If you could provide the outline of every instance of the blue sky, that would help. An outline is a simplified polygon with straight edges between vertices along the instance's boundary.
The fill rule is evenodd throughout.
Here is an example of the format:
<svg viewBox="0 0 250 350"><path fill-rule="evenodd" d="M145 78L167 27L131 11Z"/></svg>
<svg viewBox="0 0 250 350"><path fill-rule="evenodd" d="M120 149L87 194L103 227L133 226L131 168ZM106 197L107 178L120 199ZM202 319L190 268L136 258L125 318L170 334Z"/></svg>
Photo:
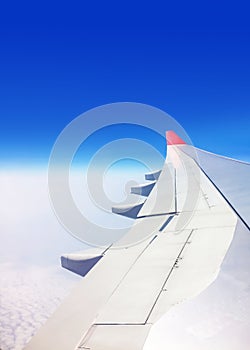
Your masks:
<svg viewBox="0 0 250 350"><path fill-rule="evenodd" d="M0 109L1 119L0 142L0 156L2 164L46 164L52 146L59 132L74 118L90 108L112 102L129 101L149 104L162 109L174 117L185 129L196 146L224 155L248 159L250 152L249 132L250 128L250 37L249 10L247 1L223 2L168 2L164 1L148 2L87 2L81 1L61 2L15 2L2 3L0 15L1 54L0 77Z"/></svg>
<svg viewBox="0 0 250 350"><path fill-rule="evenodd" d="M155 154L155 163L153 158L150 162L146 162L145 166L151 164L151 169L149 171L162 166L166 155L166 139L161 136L151 129L135 124L135 125L122 123L119 124L115 124L105 127L99 129L83 142L75 154L72 164L75 165L82 166L89 165L91 161L94 161L93 157L97 156L98 152L106 145L108 154L111 161L110 164L106 164L107 159L100 159L102 155L101 154L98 161L94 162L95 165L100 165L99 171L101 168L115 163L115 159L118 157L117 161L119 160L119 156L125 146L127 148L127 152L123 151L123 155L120 160L125 161L121 164L123 172L130 163L129 159L133 156L136 157L133 161L131 158L131 165L134 164L133 168L136 166L135 162L137 161L139 167L139 161L145 160L142 153L147 151L145 148L147 144L152 144L155 151L162 155L158 160ZM132 140L142 140L146 143L141 145L138 144L134 145ZM131 147L129 150L129 145L122 139L130 139ZM136 155L133 149L136 145L139 150ZM119 145L117 141L114 145L113 140L121 141ZM103 149L103 154L105 154L105 149ZM140 159L139 158L140 153L142 155ZM149 160L147 156L145 161ZM128 157L126 159L126 153Z"/></svg>

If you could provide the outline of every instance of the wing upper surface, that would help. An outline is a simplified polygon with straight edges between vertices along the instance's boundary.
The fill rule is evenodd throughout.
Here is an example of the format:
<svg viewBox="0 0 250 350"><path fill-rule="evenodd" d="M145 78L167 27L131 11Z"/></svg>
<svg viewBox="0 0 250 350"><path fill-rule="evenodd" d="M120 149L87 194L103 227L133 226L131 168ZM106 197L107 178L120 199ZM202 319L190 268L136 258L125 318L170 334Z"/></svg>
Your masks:
<svg viewBox="0 0 250 350"><path fill-rule="evenodd" d="M179 146L173 145L158 180L138 214L135 224L120 243L121 249L107 249L102 258L84 278L73 292L27 346L27 349L42 349L51 350L57 348L61 350L80 349L102 350L121 349L141 349L152 325L172 306L197 295L215 280L226 253L232 241L237 221L237 216L220 193L192 158L186 152L187 146L183 145ZM126 246L130 235L137 237L138 244L131 247Z"/></svg>

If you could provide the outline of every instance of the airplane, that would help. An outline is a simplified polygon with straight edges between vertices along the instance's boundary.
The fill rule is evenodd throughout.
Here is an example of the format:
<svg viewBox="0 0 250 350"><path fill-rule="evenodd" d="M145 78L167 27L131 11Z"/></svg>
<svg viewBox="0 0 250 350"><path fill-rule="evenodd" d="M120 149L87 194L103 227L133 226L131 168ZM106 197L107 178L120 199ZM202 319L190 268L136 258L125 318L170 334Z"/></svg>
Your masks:
<svg viewBox="0 0 250 350"><path fill-rule="evenodd" d="M168 150L166 160L162 169L145 175L146 183L132 188L130 192L144 196L145 201L134 206L116 207L112 208L113 213L136 219L135 223L124 237L110 247L93 248L81 253L62 255L61 262L63 267L84 277L51 317L26 346L25 350L74 350L78 349L101 350L139 350L146 346L148 335L154 330L154 325L164 317L166 321L166 332L164 338L165 348L198 350L202 349L227 350L249 349L250 343L250 268L250 185L250 164L210 153L188 144L172 130L166 132ZM131 244L131 238L138 244Z"/></svg>

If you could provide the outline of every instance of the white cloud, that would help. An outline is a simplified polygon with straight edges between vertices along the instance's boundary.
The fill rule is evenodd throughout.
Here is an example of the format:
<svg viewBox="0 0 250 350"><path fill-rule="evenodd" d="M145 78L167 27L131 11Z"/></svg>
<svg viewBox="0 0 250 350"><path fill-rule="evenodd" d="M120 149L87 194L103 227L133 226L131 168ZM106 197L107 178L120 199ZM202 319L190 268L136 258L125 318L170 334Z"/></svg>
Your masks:
<svg viewBox="0 0 250 350"><path fill-rule="evenodd" d="M1 212L0 233L1 240L0 251L0 273L1 277L0 296L0 349L5 350L17 350L22 349L24 345L53 312L71 288L80 278L61 268L59 258L62 253L83 249L84 244L73 239L59 224L50 206L47 188L47 175L45 170L17 171L0 172L0 208Z"/></svg>
<svg viewBox="0 0 250 350"><path fill-rule="evenodd" d="M4 350L21 350L29 340L53 312L64 298L69 292L75 283L75 279L66 276L57 268L53 266L46 266L48 267L20 265L8 263L2 263L0 266L1 281L0 292L1 303L0 308L0 348Z"/></svg>

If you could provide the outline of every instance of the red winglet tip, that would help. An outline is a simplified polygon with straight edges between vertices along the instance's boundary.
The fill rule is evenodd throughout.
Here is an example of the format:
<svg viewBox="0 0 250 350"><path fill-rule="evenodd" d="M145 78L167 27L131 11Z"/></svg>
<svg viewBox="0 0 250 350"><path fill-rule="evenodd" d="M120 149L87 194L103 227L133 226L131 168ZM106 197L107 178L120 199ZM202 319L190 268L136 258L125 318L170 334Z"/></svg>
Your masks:
<svg viewBox="0 0 250 350"><path fill-rule="evenodd" d="M186 144L186 142L181 139L174 131L171 130L166 132L167 145L175 145Z"/></svg>

